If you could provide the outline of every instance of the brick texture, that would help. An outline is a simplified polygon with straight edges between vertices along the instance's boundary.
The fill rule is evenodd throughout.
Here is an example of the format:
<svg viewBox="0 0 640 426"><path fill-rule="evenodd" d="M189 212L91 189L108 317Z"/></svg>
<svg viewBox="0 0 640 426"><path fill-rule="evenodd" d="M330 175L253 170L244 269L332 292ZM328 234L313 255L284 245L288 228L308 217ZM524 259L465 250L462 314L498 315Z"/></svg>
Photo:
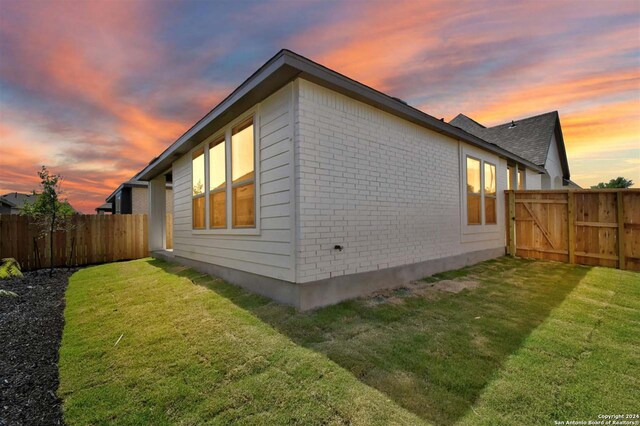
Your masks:
<svg viewBox="0 0 640 426"><path fill-rule="evenodd" d="M500 246L502 236L490 235L484 241L461 243L459 142L428 130L322 87L300 79L296 112L296 187L297 211L296 282L307 282L342 275L376 270L454 255L464 252ZM345 246L343 251L334 250L335 245Z"/></svg>

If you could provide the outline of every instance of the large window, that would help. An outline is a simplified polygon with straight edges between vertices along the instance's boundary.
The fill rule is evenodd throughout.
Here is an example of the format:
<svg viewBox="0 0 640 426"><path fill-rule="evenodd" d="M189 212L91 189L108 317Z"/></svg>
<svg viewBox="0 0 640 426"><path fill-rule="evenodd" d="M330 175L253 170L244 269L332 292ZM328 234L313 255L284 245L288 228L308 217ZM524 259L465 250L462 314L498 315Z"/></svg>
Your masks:
<svg viewBox="0 0 640 426"><path fill-rule="evenodd" d="M225 139L221 138L209 144L209 228L226 228L226 160Z"/></svg>
<svg viewBox="0 0 640 426"><path fill-rule="evenodd" d="M468 224L471 225L481 224L481 173L480 160L471 157L467 157L467 214Z"/></svg>
<svg viewBox="0 0 640 426"><path fill-rule="evenodd" d="M194 229L201 229L205 228L205 162L204 149L199 149L193 153L192 160L192 221Z"/></svg>
<svg viewBox="0 0 640 426"><path fill-rule="evenodd" d="M254 131L253 120L249 120L234 128L232 133L231 148L232 153L231 157L232 185L232 204L233 228L240 228L255 227L255 200L254 161Z"/></svg>
<svg viewBox="0 0 640 426"><path fill-rule="evenodd" d="M466 158L466 176L467 192L466 196L467 214L467 225L497 224L497 197L496 166L488 162L468 156Z"/></svg>
<svg viewBox="0 0 640 426"><path fill-rule="evenodd" d="M257 204L255 150L256 135L253 116L248 119L230 124L224 131L212 136L200 147L192 150L192 225L195 230L208 229L217 233L221 231L240 234L249 234L257 231Z"/></svg>

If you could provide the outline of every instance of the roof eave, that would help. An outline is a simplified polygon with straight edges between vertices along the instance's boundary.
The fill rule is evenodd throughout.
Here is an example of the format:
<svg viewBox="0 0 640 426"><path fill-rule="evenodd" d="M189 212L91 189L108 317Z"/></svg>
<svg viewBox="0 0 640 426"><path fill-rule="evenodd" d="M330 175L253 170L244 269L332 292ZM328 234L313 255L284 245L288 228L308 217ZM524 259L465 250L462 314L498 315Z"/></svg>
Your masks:
<svg viewBox="0 0 640 426"><path fill-rule="evenodd" d="M294 79L299 72L287 64L286 57L288 52L281 50L246 80L226 98L178 139L140 172L135 177L140 180L149 181L170 168L173 161L191 150L217 129L227 124L247 109L264 99L284 85Z"/></svg>
<svg viewBox="0 0 640 426"><path fill-rule="evenodd" d="M247 109L264 99L289 82L299 77L335 91L399 117L447 136L487 150L543 173L543 168L508 151L427 114L385 94L336 72L288 50L281 50L204 117L154 160L136 175L136 179L147 181L154 178L170 168L173 161L189 152L219 128L224 126Z"/></svg>

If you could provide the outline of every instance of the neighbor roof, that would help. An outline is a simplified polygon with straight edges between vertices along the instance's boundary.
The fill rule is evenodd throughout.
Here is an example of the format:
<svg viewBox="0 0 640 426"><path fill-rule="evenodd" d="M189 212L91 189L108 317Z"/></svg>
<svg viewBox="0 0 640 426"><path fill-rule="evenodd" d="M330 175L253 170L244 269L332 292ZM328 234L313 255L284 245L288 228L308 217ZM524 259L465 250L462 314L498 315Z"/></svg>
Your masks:
<svg viewBox="0 0 640 426"><path fill-rule="evenodd" d="M24 207L25 202L30 202L30 203L34 202L37 197L37 194L27 194L15 192L2 195L2 199L6 202L12 205L12 207L20 209Z"/></svg>
<svg viewBox="0 0 640 426"><path fill-rule="evenodd" d="M284 48L268 61L246 80L219 104L178 139L159 156L153 159L135 178L147 181L169 170L173 161L187 153L213 133L228 123L249 108L263 100L289 82L299 77L320 85L424 127L448 136L485 149L524 165L542 173L544 169L520 156L427 114L403 102L347 77Z"/></svg>
<svg viewBox="0 0 640 426"><path fill-rule="evenodd" d="M111 211L112 209L112 203L105 203L101 205L98 207L94 209L97 211Z"/></svg>
<svg viewBox="0 0 640 426"><path fill-rule="evenodd" d="M559 116L557 110L547 113L514 121L491 127L486 127L467 116L460 114L450 121L451 124L479 137L488 142L495 144L540 166L545 166L552 137L555 133L564 177L567 181L570 177L562 133L560 129Z"/></svg>

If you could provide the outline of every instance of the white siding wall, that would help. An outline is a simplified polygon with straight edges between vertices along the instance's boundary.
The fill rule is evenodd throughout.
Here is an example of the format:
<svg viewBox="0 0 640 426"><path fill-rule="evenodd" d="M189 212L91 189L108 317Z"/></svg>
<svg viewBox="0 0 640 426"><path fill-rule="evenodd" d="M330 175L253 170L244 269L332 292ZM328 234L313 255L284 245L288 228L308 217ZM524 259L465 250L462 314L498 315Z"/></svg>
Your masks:
<svg viewBox="0 0 640 426"><path fill-rule="evenodd" d="M223 266L283 280L294 281L295 277L294 237L295 223L295 215L292 202L293 196L293 84L289 84L262 102L258 107L258 137L260 185L260 231L258 235L224 235L192 230L191 165L191 156L188 154L173 162L174 218L174 255L182 257Z"/></svg>
<svg viewBox="0 0 640 426"><path fill-rule="evenodd" d="M148 188L144 187L132 187L132 214L148 214L149 210L149 201ZM165 207L167 213L173 213L173 195L171 189L166 189L166 203Z"/></svg>
<svg viewBox="0 0 640 426"><path fill-rule="evenodd" d="M504 247L504 190L506 186L506 175L498 172L498 225L495 232L481 233L463 240L461 229L461 172L460 168L462 144L456 141L299 78L297 110L296 163L296 199L298 203L296 281L307 282L347 274L370 271L429 260L487 248ZM506 163L487 153L499 170L506 168ZM336 244L344 245L344 252L333 250Z"/></svg>
<svg viewBox="0 0 640 426"><path fill-rule="evenodd" d="M551 141L545 165L548 175L542 180L548 182L548 186L543 184L543 189L565 189L562 185L563 173L555 135L553 135Z"/></svg>
<svg viewBox="0 0 640 426"><path fill-rule="evenodd" d="M538 190L542 189L542 175L538 172L527 168L525 171L525 190Z"/></svg>

